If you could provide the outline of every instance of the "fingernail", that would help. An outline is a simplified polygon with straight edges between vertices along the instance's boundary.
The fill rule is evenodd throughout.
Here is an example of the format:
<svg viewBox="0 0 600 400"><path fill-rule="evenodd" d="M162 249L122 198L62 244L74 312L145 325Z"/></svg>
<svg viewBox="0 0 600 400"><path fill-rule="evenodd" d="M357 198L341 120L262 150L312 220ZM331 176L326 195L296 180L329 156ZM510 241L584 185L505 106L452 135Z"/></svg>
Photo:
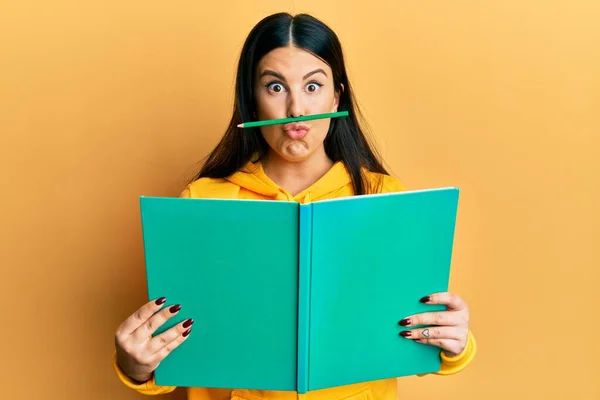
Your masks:
<svg viewBox="0 0 600 400"><path fill-rule="evenodd" d="M190 318L191 319L186 320L183 324L183 328L189 328L194 322L194 320Z"/></svg>
<svg viewBox="0 0 600 400"><path fill-rule="evenodd" d="M171 307L170 306L169 310L171 313L175 313L179 311L181 308L181 306L179 305L175 305Z"/></svg>
<svg viewBox="0 0 600 400"><path fill-rule="evenodd" d="M188 329L181 335L184 337L186 337L190 334L191 330L192 329Z"/></svg>
<svg viewBox="0 0 600 400"><path fill-rule="evenodd" d="M401 326L407 326L411 324L411 320L407 318L406 319L402 319L398 324Z"/></svg>
<svg viewBox="0 0 600 400"><path fill-rule="evenodd" d="M431 297L430 296L426 296L422 298L421 297L420 302L425 303L429 302L431 299Z"/></svg>
<svg viewBox="0 0 600 400"><path fill-rule="evenodd" d="M155 304L157 305L161 305L165 303L166 299L166 297L161 297L156 300L155 299Z"/></svg>
<svg viewBox="0 0 600 400"><path fill-rule="evenodd" d="M415 342L421 343L423 341L420 339L414 339Z"/></svg>
<svg viewBox="0 0 600 400"><path fill-rule="evenodd" d="M400 331L400 336L405 337L409 337L413 334L412 333L411 331L402 331L401 333Z"/></svg>

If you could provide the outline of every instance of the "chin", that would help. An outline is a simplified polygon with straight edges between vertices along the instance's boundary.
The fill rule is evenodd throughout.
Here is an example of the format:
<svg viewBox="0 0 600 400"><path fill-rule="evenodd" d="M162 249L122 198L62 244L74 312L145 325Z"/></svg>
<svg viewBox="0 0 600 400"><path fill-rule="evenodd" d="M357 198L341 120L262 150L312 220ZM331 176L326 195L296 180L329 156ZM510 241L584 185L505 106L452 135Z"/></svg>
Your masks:
<svg viewBox="0 0 600 400"><path fill-rule="evenodd" d="M309 157L307 156L285 156L287 157L283 157L285 161L292 163L296 163L303 162L309 159Z"/></svg>
<svg viewBox="0 0 600 400"><path fill-rule="evenodd" d="M308 160L312 155L312 153L308 153L308 152L301 154L291 154L287 152L283 152L279 154L281 158L288 162L296 163L298 162L302 162Z"/></svg>
<svg viewBox="0 0 600 400"><path fill-rule="evenodd" d="M287 143L283 146L282 146L278 152L279 156L287 161L292 162L296 162L303 161L309 158L313 155L314 151L308 147L306 143L295 143L291 144Z"/></svg>

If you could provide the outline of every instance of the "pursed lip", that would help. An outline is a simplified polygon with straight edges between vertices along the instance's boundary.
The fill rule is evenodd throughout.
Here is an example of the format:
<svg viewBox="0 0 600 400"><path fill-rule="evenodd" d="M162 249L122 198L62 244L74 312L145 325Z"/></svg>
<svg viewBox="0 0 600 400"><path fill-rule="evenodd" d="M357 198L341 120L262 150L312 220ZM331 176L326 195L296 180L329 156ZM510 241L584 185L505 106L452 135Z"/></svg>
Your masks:
<svg viewBox="0 0 600 400"><path fill-rule="evenodd" d="M294 139L301 139L305 137L310 129L309 125L302 123L289 123L284 125L284 129L288 136Z"/></svg>

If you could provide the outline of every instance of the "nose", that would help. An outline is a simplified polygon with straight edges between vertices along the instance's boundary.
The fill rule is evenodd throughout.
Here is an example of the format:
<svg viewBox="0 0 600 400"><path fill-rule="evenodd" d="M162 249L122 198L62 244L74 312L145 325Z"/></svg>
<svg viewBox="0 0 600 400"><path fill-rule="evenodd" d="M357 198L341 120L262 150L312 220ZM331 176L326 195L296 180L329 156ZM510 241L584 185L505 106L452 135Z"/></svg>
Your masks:
<svg viewBox="0 0 600 400"><path fill-rule="evenodd" d="M298 117L304 115L305 113L304 107L302 103L301 94L296 91L291 90L289 97L287 115L290 117Z"/></svg>

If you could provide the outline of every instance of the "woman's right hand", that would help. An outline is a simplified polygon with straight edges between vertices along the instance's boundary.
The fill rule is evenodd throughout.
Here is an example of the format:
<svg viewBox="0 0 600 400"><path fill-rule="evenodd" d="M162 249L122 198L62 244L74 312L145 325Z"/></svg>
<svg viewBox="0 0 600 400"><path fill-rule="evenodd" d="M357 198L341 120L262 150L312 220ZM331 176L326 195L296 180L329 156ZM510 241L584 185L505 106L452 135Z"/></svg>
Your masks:
<svg viewBox="0 0 600 400"><path fill-rule="evenodd" d="M179 304L160 310L167 299L162 297L144 305L129 317L120 325L115 334L115 342L118 365L125 374L132 379L139 382L146 382L152 378L153 371L157 368L161 361L177 347L186 340L191 330L193 319L188 319L155 337L151 337L153 333L169 319L178 313L181 308Z"/></svg>

